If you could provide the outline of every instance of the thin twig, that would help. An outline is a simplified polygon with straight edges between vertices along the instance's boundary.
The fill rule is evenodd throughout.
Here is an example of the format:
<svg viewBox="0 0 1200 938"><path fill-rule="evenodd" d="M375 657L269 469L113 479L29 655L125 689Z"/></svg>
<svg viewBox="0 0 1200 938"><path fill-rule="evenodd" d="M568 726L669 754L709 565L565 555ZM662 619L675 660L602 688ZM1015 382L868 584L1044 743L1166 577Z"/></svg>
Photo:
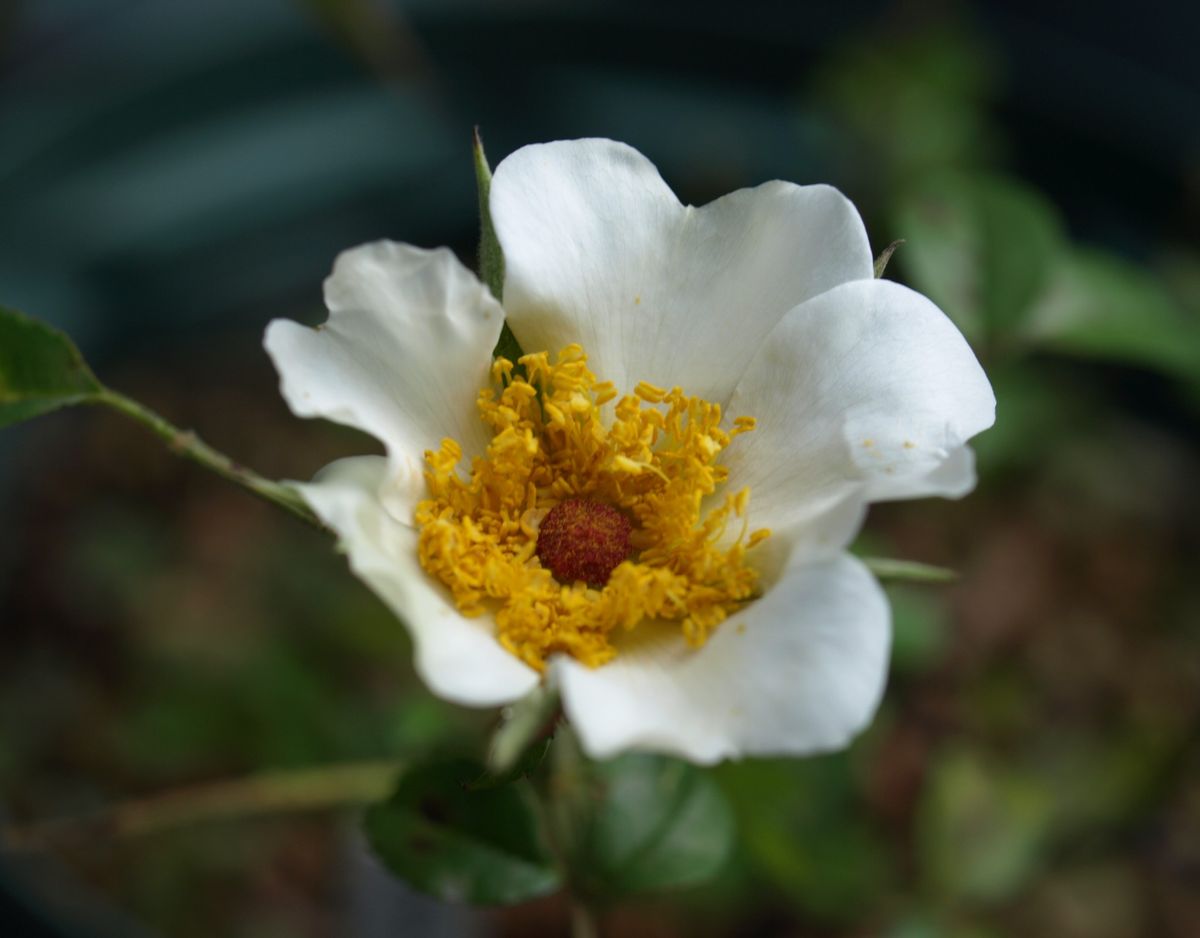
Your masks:
<svg viewBox="0 0 1200 938"><path fill-rule="evenodd" d="M110 407L140 423L166 442L173 452L190 459L228 480L245 488L261 498L283 508L295 516L324 531L324 526L296 491L286 484L268 480L216 450L199 438L194 432L182 430L142 404L115 391L106 388L91 400Z"/></svg>
<svg viewBox="0 0 1200 938"><path fill-rule="evenodd" d="M0 847L11 850L37 850L56 843L88 838L112 840L144 836L203 823L249 817L350 807L380 801L389 794L401 767L395 761L370 761L299 770L270 772L242 778L192 786L144 798L115 804L88 814L42 821L0 831Z"/></svg>

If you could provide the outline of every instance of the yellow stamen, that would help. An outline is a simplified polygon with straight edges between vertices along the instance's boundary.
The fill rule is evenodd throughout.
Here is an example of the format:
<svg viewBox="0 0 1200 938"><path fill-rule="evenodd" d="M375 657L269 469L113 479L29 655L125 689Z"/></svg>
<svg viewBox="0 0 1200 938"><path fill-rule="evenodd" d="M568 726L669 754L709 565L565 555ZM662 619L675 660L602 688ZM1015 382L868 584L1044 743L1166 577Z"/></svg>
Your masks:
<svg viewBox="0 0 1200 938"><path fill-rule="evenodd" d="M746 564L746 552L770 535L766 529L747 532L748 488L727 496L705 514L701 503L724 482L729 471L715 461L734 436L754 429L754 418L738 417L729 431L722 430L719 405L643 382L616 403L611 422L602 421L601 407L618 396L611 383L596 381L581 346L569 345L552 365L546 351L521 357L524 377L505 359L495 360L492 377L502 390L484 389L478 396L479 415L494 433L485 456L473 460L469 482L456 474L462 448L451 438L426 455L429 497L418 505L419 558L424 569L447 586L461 612L473 616L494 612L499 642L539 671L551 654L566 653L591 666L601 665L617 654L612 635L652 620L675 620L689 644L699 647L730 613L756 594L758 574ZM603 588L557 582L536 556L537 526L550 508L567 499L588 499L615 507L632 520L632 557L615 567ZM741 520L740 533L730 540L723 537L731 517Z"/></svg>

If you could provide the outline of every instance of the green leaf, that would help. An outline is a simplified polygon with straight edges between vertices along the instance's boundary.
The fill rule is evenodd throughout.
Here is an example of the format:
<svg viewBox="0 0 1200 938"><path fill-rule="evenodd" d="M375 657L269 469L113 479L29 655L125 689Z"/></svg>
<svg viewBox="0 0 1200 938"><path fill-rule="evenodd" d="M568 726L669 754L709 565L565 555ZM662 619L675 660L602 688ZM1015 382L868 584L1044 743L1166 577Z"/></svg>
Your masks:
<svg viewBox="0 0 1200 938"><path fill-rule="evenodd" d="M0 428L65 406L94 400L104 391L76 347L64 333L14 310L0 306Z"/></svg>
<svg viewBox="0 0 1200 938"><path fill-rule="evenodd" d="M1115 256L1097 250L1077 250L1062 258L1054 269L1048 290L1033 310L1024 330L1026 338L1039 346L1074 355L1146 365L1193 381L1200 373L1200 319L1188 315L1159 281L1146 271Z"/></svg>
<svg viewBox="0 0 1200 938"><path fill-rule="evenodd" d="M479 266L481 278L498 301L502 299L505 270L504 256L496 235L490 213L489 197L492 175L477 126L473 136L473 151L478 197L480 220Z"/></svg>
<svg viewBox="0 0 1200 938"><path fill-rule="evenodd" d="M552 892L560 887L560 877L543 843L531 789L525 780L499 787L476 789L469 784L481 775L483 767L468 760L449 760L418 766L404 775L392 799L367 811L365 826L372 847L388 868L418 889L446 901L462 901L480 904L513 904Z"/></svg>
<svg viewBox="0 0 1200 938"><path fill-rule="evenodd" d="M733 817L721 790L709 775L688 763L639 753L588 766L588 797L577 803L585 809L575 846L573 867L586 895L613 898L698 885L714 876L726 863L735 835Z"/></svg>
<svg viewBox="0 0 1200 938"><path fill-rule="evenodd" d="M958 325L972 342L1009 341L1018 331L1049 284L1064 244L1059 221L1050 203L1033 190L1014 181L987 175L944 172L929 176L901 196L893 228L905 236L906 248L902 255L903 265L914 287L932 298Z"/></svg>
<svg viewBox="0 0 1200 938"><path fill-rule="evenodd" d="M868 810L861 799L850 756L845 752L804 759L756 759L722 765L717 774L734 807L738 823L741 847L760 875L810 917L830 922L859 922L872 916L872 905L889 892L888 850L870 823Z"/></svg>

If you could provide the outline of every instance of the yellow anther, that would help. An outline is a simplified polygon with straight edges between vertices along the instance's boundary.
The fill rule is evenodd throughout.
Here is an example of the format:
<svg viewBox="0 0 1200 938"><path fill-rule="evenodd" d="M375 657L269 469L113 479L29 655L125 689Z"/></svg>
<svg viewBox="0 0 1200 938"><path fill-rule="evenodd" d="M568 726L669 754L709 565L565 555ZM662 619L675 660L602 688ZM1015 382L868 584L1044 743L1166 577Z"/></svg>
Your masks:
<svg viewBox="0 0 1200 938"><path fill-rule="evenodd" d="M637 475L644 471L647 467L647 463L638 462L623 455L617 455L613 457L612 464L614 468L626 473L633 475Z"/></svg>
<svg viewBox="0 0 1200 938"><path fill-rule="evenodd" d="M764 528L755 531L751 534L746 544L747 549L752 548L768 538L771 534L770 529Z"/></svg>
<svg viewBox="0 0 1200 938"><path fill-rule="evenodd" d="M764 528L746 536L748 490L725 496L719 506L703 515L701 506L729 474L716 460L735 435L754 429L754 419L740 416L729 431L720 427L721 411L718 405L641 382L602 419L600 407L618 398L612 383L596 381L580 345L564 348L553 365L546 351L521 356L524 377L507 360L497 359L491 372L498 389L484 389L477 398L480 415L493 434L486 455L473 461L469 480L457 476L462 448L450 438L426 454L428 497L417 507L416 520L421 530L418 553L423 568L447 586L465 615L494 614L500 644L539 670L551 655L564 652L593 667L606 663L617 653L609 637L648 620L675 620L688 643L699 646L739 605L756 595L758 574L745 564L745 551L770 535ZM535 554L540 521L553 506L572 498L603 502L621 511L632 523L632 556L614 569L602 589L557 582ZM732 544L718 547L731 517L742 518L742 531Z"/></svg>
<svg viewBox="0 0 1200 938"><path fill-rule="evenodd" d="M560 426L566 423L566 418L561 409L549 400L545 400L542 404L543 410L546 416L550 418L551 422Z"/></svg>
<svg viewBox="0 0 1200 938"><path fill-rule="evenodd" d="M610 382L605 381L597 384L593 390L595 406L600 406L609 402L616 398L618 393L614 385Z"/></svg>
<svg viewBox="0 0 1200 938"><path fill-rule="evenodd" d="M648 382L642 381L637 384L635 388L635 394L641 399L650 403L661 403L667 395L666 390L653 385Z"/></svg>

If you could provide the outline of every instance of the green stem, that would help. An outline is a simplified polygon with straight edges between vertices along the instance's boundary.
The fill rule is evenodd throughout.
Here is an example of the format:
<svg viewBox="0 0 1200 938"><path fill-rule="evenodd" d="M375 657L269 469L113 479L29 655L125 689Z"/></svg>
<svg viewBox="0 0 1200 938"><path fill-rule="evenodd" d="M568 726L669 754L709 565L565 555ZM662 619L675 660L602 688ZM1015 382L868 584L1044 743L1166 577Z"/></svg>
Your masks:
<svg viewBox="0 0 1200 938"><path fill-rule="evenodd" d="M597 907L578 866L580 859L579 849L581 830L590 802L585 776L585 757L569 725L562 720L554 736L549 755L535 783L538 793L537 802L548 844L562 873L566 893L570 903L572 938L599 938L600 931Z"/></svg>
<svg viewBox="0 0 1200 938"><path fill-rule="evenodd" d="M182 430L140 403L113 390L106 388L93 398L94 402L108 406L140 423L165 441L173 452L188 458L228 480L243 487L259 497L282 508L315 527L324 529L323 525L296 491L288 485L268 480L209 446L193 432Z"/></svg>
<svg viewBox="0 0 1200 938"><path fill-rule="evenodd" d="M0 846L9 849L39 849L59 840L98 837L113 839L143 836L202 823L249 817L363 805L384 799L389 793L401 768L394 760L342 764L311 769L263 773L243 778L194 786L117 804L86 815L54 819L0 832Z"/></svg>

